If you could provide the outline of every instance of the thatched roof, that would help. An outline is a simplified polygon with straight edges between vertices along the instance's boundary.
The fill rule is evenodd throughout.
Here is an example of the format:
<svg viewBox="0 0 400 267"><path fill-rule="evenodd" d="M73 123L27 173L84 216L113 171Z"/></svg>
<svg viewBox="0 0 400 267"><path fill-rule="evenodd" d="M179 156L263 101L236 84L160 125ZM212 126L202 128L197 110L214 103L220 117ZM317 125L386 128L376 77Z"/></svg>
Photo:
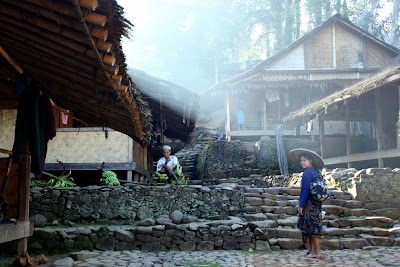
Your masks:
<svg viewBox="0 0 400 267"><path fill-rule="evenodd" d="M331 105L350 98L357 97L365 93L388 84L393 83L400 81L400 55L395 58L388 64L382 68L382 70L369 78L361 81L355 84L333 94L327 97L315 102L301 109L296 111L289 114L283 118L283 122L288 122L292 120L306 116L313 115L325 109Z"/></svg>
<svg viewBox="0 0 400 267"><path fill-rule="evenodd" d="M195 93L185 88L167 81L152 76L142 71L133 69L129 71L130 74L140 92L148 103L152 113L154 122L160 123L160 118L163 117L166 124L165 135L170 138L184 140L188 137L188 134L193 130L197 118L198 100L198 95Z"/></svg>
<svg viewBox="0 0 400 267"><path fill-rule="evenodd" d="M257 64L251 69L223 82L216 85L206 90L204 93L211 93L215 91L229 89L240 83L242 87L242 82L257 74L262 73L275 72L278 70L263 70L273 64L287 54L295 49L327 27L335 23L354 33L360 37L370 40L377 46L395 55L400 53L399 49L384 42L373 36L369 33L358 27L346 18L341 17L341 15L337 14L332 17L294 42L283 48L273 55L265 60ZM274 82L259 80L260 84L269 84ZM297 71L296 72L309 71L314 72L318 70L306 70ZM279 70L283 72L288 72L289 70ZM282 84L288 82L283 79Z"/></svg>
<svg viewBox="0 0 400 267"><path fill-rule="evenodd" d="M82 120L89 126L106 126L126 134L138 141L142 142L149 139L152 128L150 114L146 103L142 100L139 92L132 86L126 71L126 65L120 42L122 35L127 35L132 24L123 17L123 8L118 5L116 0L67 0L63 1L55 0L3 0L0 4L0 44L20 66L31 74L37 86L48 94L58 106L72 111L76 117ZM0 80L11 81L15 80L16 73L4 59L0 57Z"/></svg>

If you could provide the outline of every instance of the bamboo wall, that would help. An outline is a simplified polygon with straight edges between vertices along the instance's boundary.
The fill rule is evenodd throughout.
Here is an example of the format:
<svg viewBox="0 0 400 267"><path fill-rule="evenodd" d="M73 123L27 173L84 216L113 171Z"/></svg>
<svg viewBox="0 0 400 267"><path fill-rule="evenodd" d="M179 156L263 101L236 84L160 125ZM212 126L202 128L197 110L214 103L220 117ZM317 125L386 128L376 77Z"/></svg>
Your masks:
<svg viewBox="0 0 400 267"><path fill-rule="evenodd" d="M126 135L116 131L109 131L107 140L105 137L105 133L102 131L78 131L79 129L71 131L57 131L57 136L48 143L48 151L46 161L48 163L56 163L58 159L66 163L97 163L101 162L112 163L119 163L132 162L131 149L132 143L131 138Z"/></svg>

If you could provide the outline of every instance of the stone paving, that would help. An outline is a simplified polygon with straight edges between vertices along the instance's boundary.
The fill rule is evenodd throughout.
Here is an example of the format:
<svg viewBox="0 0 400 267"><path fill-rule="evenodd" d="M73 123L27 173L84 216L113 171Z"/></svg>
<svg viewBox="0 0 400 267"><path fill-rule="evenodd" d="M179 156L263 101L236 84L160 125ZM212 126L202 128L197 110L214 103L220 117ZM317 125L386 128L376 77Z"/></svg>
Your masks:
<svg viewBox="0 0 400 267"><path fill-rule="evenodd" d="M400 266L400 247L367 247L363 249L347 250L322 250L323 259L314 259L306 258L306 250L288 250L266 251L262 252L258 251L195 251L189 252L179 251L157 252L131 251L107 251L94 253L90 251L87 259L85 255L77 253L73 256L77 260L77 256L85 260L79 260L73 261L72 258L61 259L55 262L52 266L75 266L79 267L100 266L110 267L113 266L152 266L156 267L192 266L227 267L232 267L241 266L245 267L284 266L322 266L326 267L333 266Z"/></svg>

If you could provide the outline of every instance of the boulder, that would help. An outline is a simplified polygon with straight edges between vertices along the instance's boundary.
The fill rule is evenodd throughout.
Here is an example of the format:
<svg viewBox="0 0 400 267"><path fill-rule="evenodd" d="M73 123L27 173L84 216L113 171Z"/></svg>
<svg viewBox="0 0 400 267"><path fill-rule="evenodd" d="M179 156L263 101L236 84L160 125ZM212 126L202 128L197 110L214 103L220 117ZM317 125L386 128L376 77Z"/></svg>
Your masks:
<svg viewBox="0 0 400 267"><path fill-rule="evenodd" d="M78 252L73 252L69 254L69 258L70 257L75 261L84 261L84 260L98 256L100 254L97 252L93 252L85 250Z"/></svg>
<svg viewBox="0 0 400 267"><path fill-rule="evenodd" d="M343 234L341 230L342 229L331 227L333 228L329 228L325 229L325 233L331 236L341 236Z"/></svg>
<svg viewBox="0 0 400 267"><path fill-rule="evenodd" d="M160 243L158 242L153 242L151 243L144 243L141 248L141 250L148 251L156 251L160 250Z"/></svg>
<svg viewBox="0 0 400 267"><path fill-rule="evenodd" d="M270 250L271 248L268 241L257 240L255 244L255 250Z"/></svg>
<svg viewBox="0 0 400 267"><path fill-rule="evenodd" d="M179 246L179 249L183 251L194 251L196 248L196 243L193 241L188 241L186 242L185 242Z"/></svg>
<svg viewBox="0 0 400 267"><path fill-rule="evenodd" d="M30 222L34 223L34 227L42 227L46 225L47 221L48 221L46 217L40 214L36 214L32 216L29 219Z"/></svg>
<svg viewBox="0 0 400 267"><path fill-rule="evenodd" d="M384 228L390 228L393 224L393 219L385 217L379 217L371 216L373 217L368 217L365 219L368 226Z"/></svg>
<svg viewBox="0 0 400 267"><path fill-rule="evenodd" d="M150 218L152 214L152 213L149 207L145 206L142 206L141 208L140 206L137 212L137 216L138 216L140 220L145 220L143 219Z"/></svg>
<svg viewBox="0 0 400 267"><path fill-rule="evenodd" d="M145 218L147 219L144 219L138 222L137 225L140 226L150 226L155 225L155 223L154 219L150 218Z"/></svg>
<svg viewBox="0 0 400 267"><path fill-rule="evenodd" d="M392 219L398 219L400 216L400 209L396 208L385 208L383 209L379 209L374 211L374 215L382 216L391 218Z"/></svg>
<svg viewBox="0 0 400 267"><path fill-rule="evenodd" d="M182 223L189 223L196 222L198 219L198 217L193 215L187 215L189 216L184 216L182 221L184 222Z"/></svg>
<svg viewBox="0 0 400 267"><path fill-rule="evenodd" d="M132 232L124 230L118 229L117 228L114 235L117 240L124 242L128 242L130 243L134 241L134 234Z"/></svg>
<svg viewBox="0 0 400 267"><path fill-rule="evenodd" d="M266 220L262 221L252 221L248 223L248 226L253 229L258 228L274 228L278 226L277 222L272 220Z"/></svg>
<svg viewBox="0 0 400 267"><path fill-rule="evenodd" d="M213 250L214 248L214 242L212 241L201 241L198 245L197 243L197 248L195 249L200 250Z"/></svg>
<svg viewBox="0 0 400 267"><path fill-rule="evenodd" d="M302 240L300 239L281 238L278 238L278 245L283 249L300 249L303 245Z"/></svg>
<svg viewBox="0 0 400 267"><path fill-rule="evenodd" d="M107 236L103 237L99 237L98 242L96 245L96 248L100 250L114 250L115 246L115 238L111 236Z"/></svg>
<svg viewBox="0 0 400 267"><path fill-rule="evenodd" d="M56 260L53 264L52 266L55 267L70 267L74 266L74 261L71 257L67 257L65 258Z"/></svg>
<svg viewBox="0 0 400 267"><path fill-rule="evenodd" d="M332 205L322 205L322 210L326 212L329 216L329 214L337 215L337 216L343 213L343 208L338 206Z"/></svg>
<svg viewBox="0 0 400 267"><path fill-rule="evenodd" d="M369 243L366 239L356 238L344 238L340 240L341 244L342 244L343 248L350 249L359 249L365 246L368 246L369 244Z"/></svg>
<svg viewBox="0 0 400 267"><path fill-rule="evenodd" d="M246 203L252 206L261 206L263 204L263 200L259 197L245 197L245 203Z"/></svg>
<svg viewBox="0 0 400 267"><path fill-rule="evenodd" d="M387 237L377 236L368 235L364 234L360 234L361 237L366 239L367 240L374 246L391 246L393 242L394 241Z"/></svg>
<svg viewBox="0 0 400 267"><path fill-rule="evenodd" d="M180 211L178 210L173 211L170 215L170 217L173 223L178 224L182 223L183 218L184 214Z"/></svg>

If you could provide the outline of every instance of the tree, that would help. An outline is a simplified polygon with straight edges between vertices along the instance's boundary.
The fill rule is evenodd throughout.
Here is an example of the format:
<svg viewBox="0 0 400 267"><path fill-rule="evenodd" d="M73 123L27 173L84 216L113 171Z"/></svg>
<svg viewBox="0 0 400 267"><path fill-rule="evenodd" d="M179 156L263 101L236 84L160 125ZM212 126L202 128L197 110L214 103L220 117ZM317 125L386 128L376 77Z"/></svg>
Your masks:
<svg viewBox="0 0 400 267"><path fill-rule="evenodd" d="M400 33L398 22L399 14L399 0L393 0L392 22L391 31L391 43L393 46L397 46L399 41Z"/></svg>

